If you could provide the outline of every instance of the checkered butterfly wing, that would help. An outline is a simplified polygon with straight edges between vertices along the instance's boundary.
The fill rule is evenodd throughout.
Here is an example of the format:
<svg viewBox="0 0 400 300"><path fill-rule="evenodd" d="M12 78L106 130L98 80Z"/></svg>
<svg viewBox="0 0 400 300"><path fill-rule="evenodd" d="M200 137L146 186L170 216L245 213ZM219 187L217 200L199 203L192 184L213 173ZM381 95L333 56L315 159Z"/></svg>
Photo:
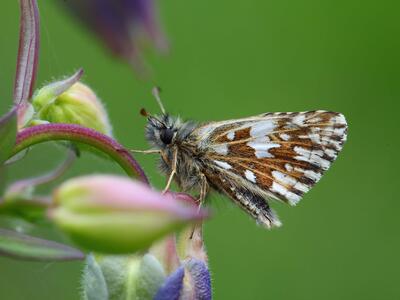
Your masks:
<svg viewBox="0 0 400 300"><path fill-rule="evenodd" d="M220 122L209 123L197 129L198 144L205 151L208 164L213 166L205 173L209 180L216 188L224 192L259 222L268 227L281 225L279 220L269 206L267 199L274 198L295 205L301 198L321 177L338 155L346 139L347 124L343 115L338 113L325 111L312 111L295 113L267 113L256 117Z"/></svg>

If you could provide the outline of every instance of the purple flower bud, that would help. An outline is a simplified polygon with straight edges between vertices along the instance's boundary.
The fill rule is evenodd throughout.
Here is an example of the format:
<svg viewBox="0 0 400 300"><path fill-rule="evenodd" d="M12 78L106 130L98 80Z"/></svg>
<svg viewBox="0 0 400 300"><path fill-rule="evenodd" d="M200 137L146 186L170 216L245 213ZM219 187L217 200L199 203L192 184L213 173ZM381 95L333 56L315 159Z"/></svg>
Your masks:
<svg viewBox="0 0 400 300"><path fill-rule="evenodd" d="M203 300L212 300L212 295L210 275L207 265L202 261L194 258L190 258L181 266L170 275L158 291L154 299L157 300L171 299L182 300L190 299Z"/></svg>
<svg viewBox="0 0 400 300"><path fill-rule="evenodd" d="M193 299L204 300L208 300L212 298L211 284L210 275L207 265L203 261L193 258L184 263L188 274L190 274L192 288L186 293L193 293L194 295Z"/></svg>
<svg viewBox="0 0 400 300"><path fill-rule="evenodd" d="M181 266L174 272L169 276L159 290L154 298L154 300L179 300L182 290L183 285L183 281L185 274L185 270L183 266Z"/></svg>
<svg viewBox="0 0 400 300"><path fill-rule="evenodd" d="M123 177L108 175L94 175L71 179L60 186L54 194L56 207L51 209L49 214L53 221L77 243L83 247L95 251L109 253L127 253L147 248L155 241L167 234L173 232L189 223L201 220L208 214L203 210L199 210L196 205L188 205L153 190L147 185Z"/></svg>
<svg viewBox="0 0 400 300"><path fill-rule="evenodd" d="M139 40L145 36L147 36L159 50L167 49L167 43L159 27L153 0L71 0L67 1L63 1L67 8L71 10L73 14L93 31L94 31L113 53L119 57L137 65L140 61L140 54L139 45L143 42Z"/></svg>

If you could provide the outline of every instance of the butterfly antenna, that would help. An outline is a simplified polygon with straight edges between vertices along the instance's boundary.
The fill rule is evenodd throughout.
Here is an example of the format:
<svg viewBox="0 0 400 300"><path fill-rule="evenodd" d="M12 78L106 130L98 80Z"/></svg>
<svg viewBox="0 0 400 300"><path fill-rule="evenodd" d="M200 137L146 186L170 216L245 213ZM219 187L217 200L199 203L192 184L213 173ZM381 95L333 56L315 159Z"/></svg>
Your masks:
<svg viewBox="0 0 400 300"><path fill-rule="evenodd" d="M149 113L144 109L146 108L142 108L140 111L140 115L142 115L142 116L147 118L148 116L149 118Z"/></svg>
<svg viewBox="0 0 400 300"><path fill-rule="evenodd" d="M152 93L160 107L161 111L165 116L166 112L161 100L160 95L161 89L159 87L155 87L152 89Z"/></svg>

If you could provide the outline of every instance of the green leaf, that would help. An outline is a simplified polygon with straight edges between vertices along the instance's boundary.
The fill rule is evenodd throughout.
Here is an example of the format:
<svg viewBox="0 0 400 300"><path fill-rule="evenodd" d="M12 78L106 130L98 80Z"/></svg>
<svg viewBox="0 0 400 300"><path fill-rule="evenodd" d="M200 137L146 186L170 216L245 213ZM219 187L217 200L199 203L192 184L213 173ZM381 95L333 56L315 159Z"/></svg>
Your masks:
<svg viewBox="0 0 400 300"><path fill-rule="evenodd" d="M163 267L157 259L152 254L147 254L143 256L139 255L132 255L126 256L118 255L98 257L97 261L100 266L103 275L106 282L109 295L109 300L139 300L152 300L160 287L161 287L166 277Z"/></svg>
<svg viewBox="0 0 400 300"><path fill-rule="evenodd" d="M86 264L82 280L83 294L83 300L108 300L109 298L107 286L103 273L100 267L97 263L93 255L89 255L86 260Z"/></svg>
<svg viewBox="0 0 400 300"><path fill-rule="evenodd" d="M27 260L52 261L81 260L84 258L84 254L80 251L71 247L51 241L45 240L39 238L33 237L16 232L4 229L0 229L0 255L7 256L18 259Z"/></svg>
<svg viewBox="0 0 400 300"><path fill-rule="evenodd" d="M117 300L124 299L128 300L126 293L126 287L125 283L128 276L132 277L136 274L139 269L140 262L140 258L136 255L129 256L121 255L114 255L110 256L106 256L98 257L97 261L99 264L103 273L106 282L109 295L109 300Z"/></svg>
<svg viewBox="0 0 400 300"><path fill-rule="evenodd" d="M2 117L0 119L0 164L6 161L11 153L13 148L15 144L17 131L17 111L15 107Z"/></svg>
<svg viewBox="0 0 400 300"><path fill-rule="evenodd" d="M164 271L163 267L160 263L154 256L150 254L146 254L142 259L140 267L139 276L136 281L136 295L137 299L153 299L156 294L158 290L162 285L166 278L166 275Z"/></svg>

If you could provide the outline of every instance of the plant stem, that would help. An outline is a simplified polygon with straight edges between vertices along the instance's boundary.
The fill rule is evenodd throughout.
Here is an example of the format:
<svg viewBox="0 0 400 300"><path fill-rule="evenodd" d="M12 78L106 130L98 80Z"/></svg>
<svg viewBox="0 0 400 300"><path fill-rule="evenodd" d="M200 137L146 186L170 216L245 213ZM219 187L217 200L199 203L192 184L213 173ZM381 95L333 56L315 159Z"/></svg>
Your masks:
<svg viewBox="0 0 400 300"><path fill-rule="evenodd" d="M82 143L93 147L105 154L120 165L129 176L133 177L137 177L143 182L148 183L148 180L144 172L131 153L116 141L110 137L91 129L79 125L71 124L51 123L53 124L47 124L39 125L27 128L18 133L15 146L10 157L14 156L21 151L37 144L49 141L66 141Z"/></svg>

